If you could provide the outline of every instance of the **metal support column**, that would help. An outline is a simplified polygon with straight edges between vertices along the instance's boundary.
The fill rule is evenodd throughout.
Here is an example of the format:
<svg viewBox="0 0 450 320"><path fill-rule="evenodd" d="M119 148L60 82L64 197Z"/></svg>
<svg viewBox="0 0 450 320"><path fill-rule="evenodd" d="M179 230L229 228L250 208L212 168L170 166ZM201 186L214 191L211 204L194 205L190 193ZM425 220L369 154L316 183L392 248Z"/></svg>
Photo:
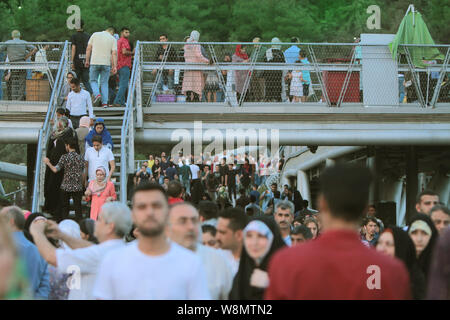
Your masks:
<svg viewBox="0 0 450 320"><path fill-rule="evenodd" d="M407 148L406 157L406 213L405 217L407 224L410 220L415 212L416 197L418 192L418 159L416 149L416 147L412 146Z"/></svg>

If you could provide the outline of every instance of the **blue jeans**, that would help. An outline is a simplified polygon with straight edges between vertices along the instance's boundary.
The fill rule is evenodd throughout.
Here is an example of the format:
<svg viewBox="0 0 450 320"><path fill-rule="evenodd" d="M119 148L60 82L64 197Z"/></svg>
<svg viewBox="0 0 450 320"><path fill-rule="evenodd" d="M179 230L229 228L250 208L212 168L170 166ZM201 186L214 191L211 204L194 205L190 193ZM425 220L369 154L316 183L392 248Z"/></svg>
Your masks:
<svg viewBox="0 0 450 320"><path fill-rule="evenodd" d="M90 82L94 97L98 96L100 94L98 80L100 74L100 78L101 94L102 104L104 105L108 103L108 82L110 74L111 67L104 65L90 65Z"/></svg>
<svg viewBox="0 0 450 320"><path fill-rule="evenodd" d="M183 186L185 187L186 191L186 193L190 194L190 182L189 178L185 178L181 177L182 182L181 180Z"/></svg>
<svg viewBox="0 0 450 320"><path fill-rule="evenodd" d="M400 92L399 103L403 103L404 98L405 96L405 92Z"/></svg>
<svg viewBox="0 0 450 320"><path fill-rule="evenodd" d="M119 87L118 92L113 103L116 104L125 105L126 99L125 95L127 90L130 76L130 68L127 66L125 66L118 70L119 80Z"/></svg>

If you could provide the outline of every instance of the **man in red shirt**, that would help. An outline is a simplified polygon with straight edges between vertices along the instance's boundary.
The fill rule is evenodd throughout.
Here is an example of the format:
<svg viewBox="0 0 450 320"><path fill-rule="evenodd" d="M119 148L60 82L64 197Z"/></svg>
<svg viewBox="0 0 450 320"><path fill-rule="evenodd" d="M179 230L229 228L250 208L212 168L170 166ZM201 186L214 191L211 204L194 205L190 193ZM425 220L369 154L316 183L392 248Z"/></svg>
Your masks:
<svg viewBox="0 0 450 320"><path fill-rule="evenodd" d="M400 260L379 253L363 244L358 233L358 228L368 205L369 189L372 178L369 170L351 165L337 165L324 171L320 178L321 192L318 201L323 227L323 232L320 237L303 245L281 250L273 257L269 265L269 273L270 283L265 295L266 299L330 300L337 299L410 299L410 289L408 271Z"/></svg>
<svg viewBox="0 0 450 320"><path fill-rule="evenodd" d="M117 107L124 106L126 102L126 98L125 96L128 86L130 76L130 72L132 67L132 55L134 55L134 51L135 50L131 51L131 47L129 42L130 30L126 27L121 28L121 37L117 43L118 60L117 67L119 78L119 89L113 103L113 107Z"/></svg>
<svg viewBox="0 0 450 320"><path fill-rule="evenodd" d="M182 198L182 192L183 194L182 186L180 182L176 180L169 181L167 193L168 195L168 201L169 205L172 205L179 202L185 202Z"/></svg>

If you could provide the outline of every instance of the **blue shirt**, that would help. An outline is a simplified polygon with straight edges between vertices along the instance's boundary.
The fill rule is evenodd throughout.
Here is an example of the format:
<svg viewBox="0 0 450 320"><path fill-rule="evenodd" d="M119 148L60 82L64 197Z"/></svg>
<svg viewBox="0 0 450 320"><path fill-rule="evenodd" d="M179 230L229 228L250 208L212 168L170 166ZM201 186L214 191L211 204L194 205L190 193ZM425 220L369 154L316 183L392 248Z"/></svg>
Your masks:
<svg viewBox="0 0 450 320"><path fill-rule="evenodd" d="M355 59L360 60L362 59L362 50L361 46L356 46L355 49Z"/></svg>
<svg viewBox="0 0 450 320"><path fill-rule="evenodd" d="M304 83L309 84L311 83L310 71L308 70L302 70L302 74L303 78L306 82ZM310 63L307 58L305 58L301 60L302 65L303 64L310 64Z"/></svg>
<svg viewBox="0 0 450 320"><path fill-rule="evenodd" d="M299 60L299 54L301 50L300 48L294 45L292 46L286 50L285 50L284 54L286 63L292 64Z"/></svg>
<svg viewBox="0 0 450 320"><path fill-rule="evenodd" d="M20 255L25 263L28 275L28 278L31 285L34 296L37 299L48 299L50 288L48 266L47 262L43 259L35 245L25 238L23 232L19 231L14 232L14 239Z"/></svg>
<svg viewBox="0 0 450 320"><path fill-rule="evenodd" d="M262 210L264 214L268 206L271 199L274 198L274 195L272 191L269 191L269 193L265 194L263 198ZM275 208L274 209L275 211Z"/></svg>
<svg viewBox="0 0 450 320"><path fill-rule="evenodd" d="M283 239L287 246L290 246L288 247L292 246L292 241L290 235L289 235L284 238Z"/></svg>
<svg viewBox="0 0 450 320"><path fill-rule="evenodd" d="M257 190L253 190L248 194L251 195L249 196L254 195L256 199L256 203L259 203L260 194Z"/></svg>

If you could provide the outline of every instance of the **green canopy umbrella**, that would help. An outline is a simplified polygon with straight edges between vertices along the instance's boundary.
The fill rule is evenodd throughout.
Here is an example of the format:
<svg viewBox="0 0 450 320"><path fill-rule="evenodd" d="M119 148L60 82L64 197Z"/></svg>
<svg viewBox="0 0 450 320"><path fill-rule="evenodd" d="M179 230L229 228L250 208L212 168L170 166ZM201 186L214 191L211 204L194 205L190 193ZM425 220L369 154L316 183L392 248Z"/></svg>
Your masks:
<svg viewBox="0 0 450 320"><path fill-rule="evenodd" d="M435 45L435 44L420 13L414 10L414 6L410 5L400 25L397 33L393 41L389 45L390 50L395 61L398 53L401 54L405 54L405 50L404 47L398 47L402 44L414 44ZM444 57L437 48L429 47L409 47L409 49L414 66L419 67L426 67L422 60L444 59Z"/></svg>

